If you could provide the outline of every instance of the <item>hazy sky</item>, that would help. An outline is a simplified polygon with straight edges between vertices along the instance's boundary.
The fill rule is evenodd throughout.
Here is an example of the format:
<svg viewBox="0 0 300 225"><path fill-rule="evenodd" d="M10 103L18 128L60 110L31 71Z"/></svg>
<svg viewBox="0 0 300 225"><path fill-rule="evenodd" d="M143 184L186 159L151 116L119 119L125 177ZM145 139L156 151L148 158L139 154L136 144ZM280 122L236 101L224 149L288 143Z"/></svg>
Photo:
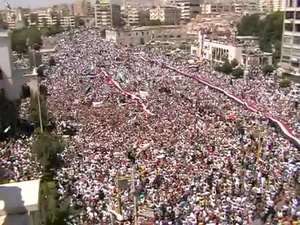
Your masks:
<svg viewBox="0 0 300 225"><path fill-rule="evenodd" d="M76 0L6 0L11 6L13 8L20 6L23 7L27 7L28 5L32 8L44 6L50 6L56 4L68 3L72 3ZM4 9L5 8L4 4L4 0L0 0L0 9Z"/></svg>

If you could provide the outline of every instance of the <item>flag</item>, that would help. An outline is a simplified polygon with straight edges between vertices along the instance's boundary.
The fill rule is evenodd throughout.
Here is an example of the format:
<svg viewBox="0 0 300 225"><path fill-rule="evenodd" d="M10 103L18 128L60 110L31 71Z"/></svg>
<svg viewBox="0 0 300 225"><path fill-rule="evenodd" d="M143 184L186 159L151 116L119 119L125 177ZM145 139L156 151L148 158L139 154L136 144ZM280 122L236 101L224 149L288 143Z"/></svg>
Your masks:
<svg viewBox="0 0 300 225"><path fill-rule="evenodd" d="M7 10L12 11L12 9L10 5L7 1L4 0L4 3L7 9Z"/></svg>

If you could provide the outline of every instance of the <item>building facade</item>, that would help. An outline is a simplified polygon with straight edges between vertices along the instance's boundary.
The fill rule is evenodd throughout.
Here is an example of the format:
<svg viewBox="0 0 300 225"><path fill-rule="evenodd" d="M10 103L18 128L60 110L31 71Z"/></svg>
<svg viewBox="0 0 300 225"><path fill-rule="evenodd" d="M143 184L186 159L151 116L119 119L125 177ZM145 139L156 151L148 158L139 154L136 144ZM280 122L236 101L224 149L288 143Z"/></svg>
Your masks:
<svg viewBox="0 0 300 225"><path fill-rule="evenodd" d="M74 4L74 15L76 16L80 16L84 17L92 14L91 7L91 3L87 0L76 0L76 2Z"/></svg>
<svg viewBox="0 0 300 225"><path fill-rule="evenodd" d="M248 37L236 37L236 39L228 41L228 37L211 38L211 36L204 34L199 31L198 50L197 46L191 47L191 53L196 55L197 53L201 59L208 60L212 62L222 63L226 59L230 61L235 59L241 64L246 66L251 65L261 65L272 64L272 53L267 53L261 52L258 46L259 42L259 38L250 36Z"/></svg>
<svg viewBox="0 0 300 225"><path fill-rule="evenodd" d="M199 16L200 10L200 1L198 0L176 0L175 3L177 8L179 8L181 12L181 20L188 21L189 21L193 18L195 18L198 14Z"/></svg>
<svg viewBox="0 0 300 225"><path fill-rule="evenodd" d="M181 16L181 10L175 7L170 7L166 6L164 7L159 7L152 9L150 9L150 20L158 20L162 22L163 24L168 25L178 25L180 24Z"/></svg>
<svg viewBox="0 0 300 225"><path fill-rule="evenodd" d="M37 92L38 82L37 74L32 71L28 70L18 70L14 69L12 55L11 46L11 42L9 37L6 31L2 30L0 33L0 52L1 56L0 63L0 94L10 100L19 100L22 93L22 87L25 83L30 87L33 92Z"/></svg>
<svg viewBox="0 0 300 225"><path fill-rule="evenodd" d="M280 66L286 70L290 73L296 74L300 74L300 1L286 0L286 10L284 16L283 35L282 40L281 61Z"/></svg>
<svg viewBox="0 0 300 225"><path fill-rule="evenodd" d="M76 26L75 17L76 16L64 16L60 18L60 23L61 27L65 28L69 27L74 28Z"/></svg>
<svg viewBox="0 0 300 225"><path fill-rule="evenodd" d="M156 41L178 41L186 39L186 26L148 26L146 27L140 27L135 29L129 30L106 30L106 40L112 42L122 45L126 47L133 45L140 45Z"/></svg>
<svg viewBox="0 0 300 225"><path fill-rule="evenodd" d="M121 26L121 8L120 6L115 4L111 4L108 2L103 2L97 1L95 5L95 27L100 28L109 27L114 26L112 27L117 27Z"/></svg>

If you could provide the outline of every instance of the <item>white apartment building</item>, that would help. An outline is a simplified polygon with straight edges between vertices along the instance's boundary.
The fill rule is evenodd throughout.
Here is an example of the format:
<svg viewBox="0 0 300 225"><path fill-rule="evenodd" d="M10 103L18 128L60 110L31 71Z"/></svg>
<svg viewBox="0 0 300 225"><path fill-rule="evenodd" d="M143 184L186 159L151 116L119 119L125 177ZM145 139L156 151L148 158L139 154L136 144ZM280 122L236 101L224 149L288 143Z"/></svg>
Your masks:
<svg viewBox="0 0 300 225"><path fill-rule="evenodd" d="M178 25L180 24L181 16L181 10L175 7L170 7L166 6L164 7L158 7L150 10L150 20L160 20L163 24L168 25Z"/></svg>
<svg viewBox="0 0 300 225"><path fill-rule="evenodd" d="M111 4L110 5L109 1L101 1L97 0L95 6L95 27L101 28L113 26L119 26L121 23L121 9L119 5Z"/></svg>
<svg viewBox="0 0 300 225"><path fill-rule="evenodd" d="M199 15L200 11L200 7L199 0L176 0L175 2L177 9L178 7L181 11L181 20L189 21L190 20L198 15Z"/></svg>
<svg viewBox="0 0 300 225"><path fill-rule="evenodd" d="M75 17L76 16L64 16L60 18L60 23L61 27L67 28L65 27L70 27L74 28L76 26Z"/></svg>
<svg viewBox="0 0 300 225"><path fill-rule="evenodd" d="M126 9L125 7L123 11L126 15L126 24L133 25L138 25L139 23L139 9L136 7L128 6Z"/></svg>
<svg viewBox="0 0 300 225"><path fill-rule="evenodd" d="M126 47L133 45L139 45L151 42L152 41L181 41L186 38L186 26L147 26L145 27L140 27L135 29L129 30L106 30L106 40L112 42L122 45Z"/></svg>
<svg viewBox="0 0 300 225"><path fill-rule="evenodd" d="M258 4L259 6L259 10L262 12L268 12L283 11L285 7L285 0L259 0Z"/></svg>
<svg viewBox="0 0 300 225"><path fill-rule="evenodd" d="M45 24L48 25L52 25L56 24L58 20L56 19L58 19L56 15L56 14L49 12L45 12L43 13L38 13L38 25L39 27L43 27Z"/></svg>
<svg viewBox="0 0 300 225"><path fill-rule="evenodd" d="M286 0L286 9L284 17L283 37L282 40L281 61L280 66L287 72L294 74L300 74L300 1Z"/></svg>
<svg viewBox="0 0 300 225"><path fill-rule="evenodd" d="M227 59L230 61L235 59L243 65L261 65L272 64L272 53L267 53L261 52L258 46L259 42L259 38L250 36L248 37L238 37L234 40L228 40L228 37L220 37L213 39L209 36L201 33L200 30L199 35L198 46L193 46L191 49L191 53L195 55L199 55L201 59L209 60L213 62L218 62L220 63Z"/></svg>
<svg viewBox="0 0 300 225"><path fill-rule="evenodd" d="M228 4L215 3L211 4L201 4L200 7L201 14L217 14L226 13L235 12L235 8L234 5Z"/></svg>
<svg viewBox="0 0 300 225"><path fill-rule="evenodd" d="M0 93L10 100L15 100L19 99L22 92L22 85L27 84L31 89L35 93L38 89L38 81L37 74L31 70L18 70L14 69L12 57L11 42L9 37L6 31L2 30L0 33L0 56L1 54L0 63Z"/></svg>

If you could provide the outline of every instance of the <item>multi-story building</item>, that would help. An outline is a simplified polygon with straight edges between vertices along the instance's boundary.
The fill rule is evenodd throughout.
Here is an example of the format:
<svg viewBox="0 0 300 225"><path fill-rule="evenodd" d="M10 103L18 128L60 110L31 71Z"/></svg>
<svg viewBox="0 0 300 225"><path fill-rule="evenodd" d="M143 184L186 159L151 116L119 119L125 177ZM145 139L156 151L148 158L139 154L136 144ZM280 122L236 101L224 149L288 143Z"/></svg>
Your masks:
<svg viewBox="0 0 300 225"><path fill-rule="evenodd" d="M200 8L201 14L211 14L211 13L215 14L230 13L235 12L235 7L231 4L211 3L213 4L200 4Z"/></svg>
<svg viewBox="0 0 300 225"><path fill-rule="evenodd" d="M82 16L84 17L92 14L91 7L91 3L87 0L76 0L76 2L74 4L74 15L77 16Z"/></svg>
<svg viewBox="0 0 300 225"><path fill-rule="evenodd" d="M139 45L157 41L168 42L176 42L185 40L187 35L186 30L186 26L177 26L172 25L170 26L151 26L141 27L133 29L127 30L116 30L118 29L110 30L106 30L106 40L119 44L123 45L123 46L127 47L131 45Z"/></svg>
<svg viewBox="0 0 300 225"><path fill-rule="evenodd" d="M175 0L176 7L180 9L181 11L181 20L188 21L192 20L191 19L196 17L200 12L200 7L199 0Z"/></svg>
<svg viewBox="0 0 300 225"><path fill-rule="evenodd" d="M283 11L285 7L284 2L285 4L285 0L259 0L258 4L259 8L260 11L265 12L266 12Z"/></svg>
<svg viewBox="0 0 300 225"><path fill-rule="evenodd" d="M112 4L111 5L109 1L101 1L97 0L95 4L95 27L102 28L113 26L113 27L117 27L121 26L121 9L120 5Z"/></svg>
<svg viewBox="0 0 300 225"><path fill-rule="evenodd" d="M178 25L180 24L181 16L181 10L175 7L172 7L167 6L163 7L158 7L150 10L150 20L158 20L162 22L163 24L168 25Z"/></svg>
<svg viewBox="0 0 300 225"><path fill-rule="evenodd" d="M69 15L71 16L66 16L60 17L60 23L61 27L65 28L69 27L74 28L76 26L75 17L76 16Z"/></svg>
<svg viewBox="0 0 300 225"><path fill-rule="evenodd" d="M1 54L0 63L0 94L6 98L10 100L15 100L20 99L22 92L22 86L27 84L34 93L38 90L38 79L37 74L30 70L18 70L14 68L13 63L12 57L11 42L7 32L2 30L0 33L0 56Z"/></svg>
<svg viewBox="0 0 300 225"><path fill-rule="evenodd" d="M60 17L73 15L72 8L71 10L71 5L67 4L62 4L60 5L53 5L52 9L53 11L54 12Z"/></svg>
<svg viewBox="0 0 300 225"><path fill-rule="evenodd" d="M250 36L238 37L219 36L219 37L213 34L211 35L206 34L199 31L198 45L191 48L191 53L197 55L202 59L208 60L220 63L227 59L230 61L235 59L241 64L246 66L251 65L261 65L272 64L272 53L261 52L259 48L259 38Z"/></svg>
<svg viewBox="0 0 300 225"><path fill-rule="evenodd" d="M284 17L282 45L281 56L281 61L280 66L285 70L290 73L296 74L300 74L300 1L286 0L286 7Z"/></svg>
<svg viewBox="0 0 300 225"><path fill-rule="evenodd" d="M146 10L142 8L138 7L133 7L129 6L127 7L122 9L122 12L125 23L129 25L136 26L140 26L144 25L148 22L150 18L150 14L149 10Z"/></svg>

